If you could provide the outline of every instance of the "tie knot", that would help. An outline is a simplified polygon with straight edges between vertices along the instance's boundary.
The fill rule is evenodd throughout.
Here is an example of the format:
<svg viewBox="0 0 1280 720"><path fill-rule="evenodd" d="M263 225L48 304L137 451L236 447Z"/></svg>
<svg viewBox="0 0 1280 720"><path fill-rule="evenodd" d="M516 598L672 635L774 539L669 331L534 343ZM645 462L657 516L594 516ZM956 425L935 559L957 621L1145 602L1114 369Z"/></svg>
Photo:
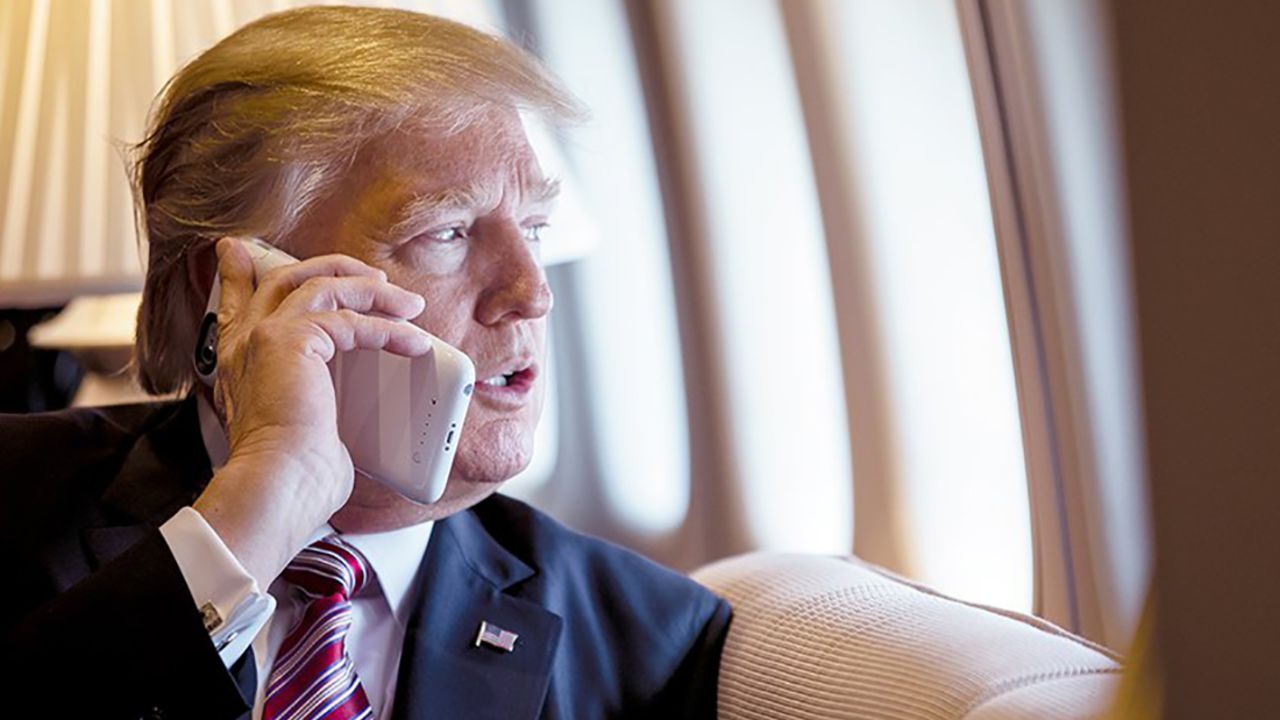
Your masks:
<svg viewBox="0 0 1280 720"><path fill-rule="evenodd" d="M340 593L346 598L352 597L367 583L371 571L367 561L359 551L336 535L330 535L304 548L289 564L283 574L284 579L312 596L322 597Z"/></svg>

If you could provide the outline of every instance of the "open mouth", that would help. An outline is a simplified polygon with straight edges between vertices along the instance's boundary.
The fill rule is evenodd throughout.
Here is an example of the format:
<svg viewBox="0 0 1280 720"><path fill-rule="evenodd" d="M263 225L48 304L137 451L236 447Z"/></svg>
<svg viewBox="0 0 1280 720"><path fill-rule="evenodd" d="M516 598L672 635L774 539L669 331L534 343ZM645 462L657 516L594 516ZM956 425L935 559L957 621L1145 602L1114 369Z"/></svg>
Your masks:
<svg viewBox="0 0 1280 720"><path fill-rule="evenodd" d="M497 374L481 380L476 383L477 390L497 393L512 394L524 393L531 389L537 372L532 366L523 369Z"/></svg>

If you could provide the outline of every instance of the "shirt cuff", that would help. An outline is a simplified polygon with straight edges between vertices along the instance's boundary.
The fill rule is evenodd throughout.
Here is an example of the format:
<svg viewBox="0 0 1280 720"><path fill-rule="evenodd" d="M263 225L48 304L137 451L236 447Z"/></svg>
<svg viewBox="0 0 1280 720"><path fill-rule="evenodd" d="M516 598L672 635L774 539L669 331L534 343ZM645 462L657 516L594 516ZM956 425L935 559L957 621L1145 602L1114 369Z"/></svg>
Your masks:
<svg viewBox="0 0 1280 720"><path fill-rule="evenodd" d="M274 611L275 599L263 591L200 514L191 507L183 507L159 529L179 567L195 604L200 610L211 639L226 667L230 668L243 654Z"/></svg>

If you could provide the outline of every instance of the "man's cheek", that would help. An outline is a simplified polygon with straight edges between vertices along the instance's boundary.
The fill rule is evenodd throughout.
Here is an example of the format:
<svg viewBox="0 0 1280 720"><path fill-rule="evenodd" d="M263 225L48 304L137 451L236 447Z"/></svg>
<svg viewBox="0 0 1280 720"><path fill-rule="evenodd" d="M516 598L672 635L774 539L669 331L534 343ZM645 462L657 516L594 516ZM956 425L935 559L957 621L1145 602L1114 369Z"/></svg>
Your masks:
<svg viewBox="0 0 1280 720"><path fill-rule="evenodd" d="M464 347L463 340L464 332L458 318L457 307L450 305L447 301L431 295L421 293L418 289L410 290L422 294L426 303L426 309L417 317L412 319L413 323L442 340L467 354L474 362L476 358Z"/></svg>
<svg viewBox="0 0 1280 720"><path fill-rule="evenodd" d="M390 270L383 266L391 283L422 296L425 301L425 309L413 322L451 344L457 346L459 338L449 336L451 329L459 324L458 319L466 316L466 295L458 286L457 278L449 275L435 276L409 272L402 267Z"/></svg>

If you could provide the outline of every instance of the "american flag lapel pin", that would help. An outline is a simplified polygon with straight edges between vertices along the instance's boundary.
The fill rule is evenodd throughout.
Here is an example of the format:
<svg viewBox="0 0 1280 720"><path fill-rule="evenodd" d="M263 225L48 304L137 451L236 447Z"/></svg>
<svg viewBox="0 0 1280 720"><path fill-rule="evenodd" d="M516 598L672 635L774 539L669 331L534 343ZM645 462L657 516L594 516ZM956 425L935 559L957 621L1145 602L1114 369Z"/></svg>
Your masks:
<svg viewBox="0 0 1280 720"><path fill-rule="evenodd" d="M513 652L519 634L501 628L486 621L481 621L474 644L475 648L485 645L507 652Z"/></svg>

